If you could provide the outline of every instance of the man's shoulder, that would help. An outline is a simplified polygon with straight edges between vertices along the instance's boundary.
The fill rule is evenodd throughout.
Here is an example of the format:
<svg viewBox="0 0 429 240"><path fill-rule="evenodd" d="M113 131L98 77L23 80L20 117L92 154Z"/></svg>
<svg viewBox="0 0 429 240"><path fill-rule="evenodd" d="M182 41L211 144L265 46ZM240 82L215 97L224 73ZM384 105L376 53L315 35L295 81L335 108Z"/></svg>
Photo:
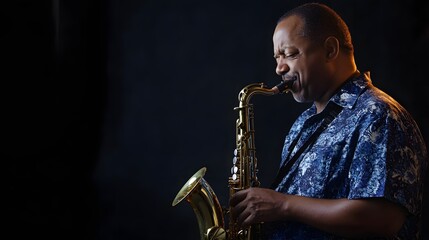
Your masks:
<svg viewBox="0 0 429 240"><path fill-rule="evenodd" d="M374 117L392 117L400 119L401 118L405 118L407 119L411 117L407 110L399 103L393 98L389 95L381 90L373 86L369 86L367 90L361 95L356 103L356 105L352 111L360 112L364 114L368 114Z"/></svg>

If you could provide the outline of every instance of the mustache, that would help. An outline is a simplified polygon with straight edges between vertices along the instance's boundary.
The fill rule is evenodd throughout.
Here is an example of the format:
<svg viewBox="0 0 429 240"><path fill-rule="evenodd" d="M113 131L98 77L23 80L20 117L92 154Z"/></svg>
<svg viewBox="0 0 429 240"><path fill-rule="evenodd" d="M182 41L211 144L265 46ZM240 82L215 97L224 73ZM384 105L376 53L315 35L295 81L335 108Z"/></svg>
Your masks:
<svg viewBox="0 0 429 240"><path fill-rule="evenodd" d="M282 75L282 79L283 83L285 81L295 81L297 80L297 76L293 75L295 76L291 76L284 74L286 75Z"/></svg>
<svg viewBox="0 0 429 240"><path fill-rule="evenodd" d="M272 89L276 95L278 93L283 93L288 92L291 88L293 84L297 79L297 77L295 76L284 77L287 75L284 75L283 74L281 83L278 84L274 87Z"/></svg>

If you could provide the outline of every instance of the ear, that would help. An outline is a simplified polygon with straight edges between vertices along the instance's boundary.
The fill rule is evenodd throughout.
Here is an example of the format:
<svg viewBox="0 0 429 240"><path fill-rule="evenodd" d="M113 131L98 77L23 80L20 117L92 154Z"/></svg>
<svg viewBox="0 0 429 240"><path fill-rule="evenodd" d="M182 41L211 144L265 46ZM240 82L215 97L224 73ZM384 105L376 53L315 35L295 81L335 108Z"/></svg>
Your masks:
<svg viewBox="0 0 429 240"><path fill-rule="evenodd" d="M339 48L339 42L337 38L333 36L330 36L325 40L324 45L326 51L326 55L327 61L331 61L336 59L338 57L340 49Z"/></svg>

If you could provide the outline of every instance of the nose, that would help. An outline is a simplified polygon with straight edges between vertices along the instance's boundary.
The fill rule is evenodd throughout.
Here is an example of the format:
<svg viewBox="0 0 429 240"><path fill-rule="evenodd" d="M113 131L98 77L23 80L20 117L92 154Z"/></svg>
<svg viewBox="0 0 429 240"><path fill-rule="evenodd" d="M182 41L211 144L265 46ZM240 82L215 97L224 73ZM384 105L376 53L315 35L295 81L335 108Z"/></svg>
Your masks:
<svg viewBox="0 0 429 240"><path fill-rule="evenodd" d="M285 59L281 57L277 59L277 62L276 73L281 76L285 74L290 70L289 66L285 63Z"/></svg>

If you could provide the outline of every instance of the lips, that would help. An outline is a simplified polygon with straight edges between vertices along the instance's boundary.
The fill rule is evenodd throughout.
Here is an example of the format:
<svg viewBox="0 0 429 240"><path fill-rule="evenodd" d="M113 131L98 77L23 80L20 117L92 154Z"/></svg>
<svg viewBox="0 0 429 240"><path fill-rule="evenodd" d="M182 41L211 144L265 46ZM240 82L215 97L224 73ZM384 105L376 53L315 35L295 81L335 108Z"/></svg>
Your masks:
<svg viewBox="0 0 429 240"><path fill-rule="evenodd" d="M298 78L296 75L282 75L282 80L285 82L289 82L291 83L286 85L289 85L291 90L293 90L293 86L295 85L294 82L299 79Z"/></svg>

